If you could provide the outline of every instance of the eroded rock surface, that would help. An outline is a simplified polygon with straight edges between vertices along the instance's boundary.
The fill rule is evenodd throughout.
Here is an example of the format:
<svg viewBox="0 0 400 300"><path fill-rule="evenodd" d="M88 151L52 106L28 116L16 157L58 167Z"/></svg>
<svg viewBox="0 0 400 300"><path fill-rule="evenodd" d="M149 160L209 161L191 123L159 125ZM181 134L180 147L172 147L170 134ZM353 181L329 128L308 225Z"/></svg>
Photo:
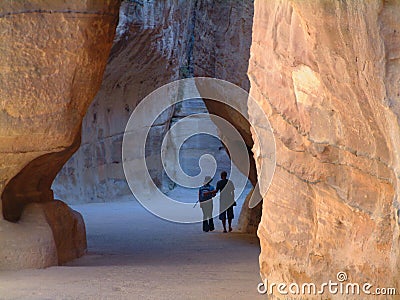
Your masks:
<svg viewBox="0 0 400 300"><path fill-rule="evenodd" d="M53 200L41 204L47 221L52 230L57 251L58 264L63 264L73 259L85 255L87 247L85 223L80 213L70 208L63 202L59 200Z"/></svg>
<svg viewBox="0 0 400 300"><path fill-rule="evenodd" d="M251 1L176 1L165 0L161 1L123 1L120 12L120 22L117 29L117 33L105 73L101 88L83 121L82 146L61 171L57 177L53 186L57 196L62 199L68 199L68 203L110 201L131 193L127 185L123 171L121 149L124 130L130 115L140 101L156 88L178 79L193 76L205 76L226 79L248 90L249 82L246 75L250 51L253 6ZM172 108L163 114L151 128L147 142L146 155L152 177L157 186L167 191L172 183L165 174L160 159L161 142L174 119L179 117L179 111ZM238 114L220 105L206 104L209 111L225 118L237 127L243 135L250 150L252 146L252 141L249 126ZM253 184L256 180L254 162L250 178ZM191 112L196 112L197 108L192 106Z"/></svg>
<svg viewBox="0 0 400 300"><path fill-rule="evenodd" d="M46 219L46 217L40 204L36 203L28 204L18 223L14 223L1 219L0 222L0 270L16 270L26 268L42 268L52 266L58 264L58 257L57 250L52 230Z"/></svg>
<svg viewBox="0 0 400 300"><path fill-rule="evenodd" d="M122 144L123 134L130 115L140 101L151 92L157 88L172 81L179 79L180 66L185 65L186 55L185 51L187 30L189 25L192 4L182 0L180 1L145 1L141 2L123 1L120 12L120 22L104 76L101 88L83 121L82 146L57 176L54 187L57 196L70 202L112 201L120 197L131 193L126 182L122 165ZM146 155L152 164L149 171L158 187L168 186L168 182L159 159L162 139L169 127L173 113L172 106L154 123L150 131L147 143Z"/></svg>
<svg viewBox="0 0 400 300"><path fill-rule="evenodd" d="M18 267L43 267L57 263L57 252L53 245L60 237L53 238L53 233L45 228L47 223L43 221L40 210L31 211L41 230L29 230L29 239L21 244L19 235L24 231L24 208L33 201L42 203L53 200L51 185L54 178L63 165L79 146L81 122L88 106L99 88L112 41L118 17L119 1L3 1L0 5L0 54L0 187L2 220L0 230L8 233L1 235L0 268ZM70 217L78 222L81 218L75 215ZM5 253L6 249L13 249L11 255ZM80 226L77 233L82 234L82 226ZM20 222L8 225L7 221ZM29 245L29 241L38 240Z"/></svg>
<svg viewBox="0 0 400 300"><path fill-rule="evenodd" d="M249 81L247 73L250 55L251 35L253 22L254 0L244 1L227 1L223 0L209 1L197 1L196 18L194 22L195 33L193 43L193 56L192 60L194 75L198 77L211 77L225 80L235 84L245 90L249 92ZM232 124L239 132L248 148L250 165L249 179L254 186L257 182L256 168L251 150L253 143L249 122L241 114L230 107L221 103L204 99L209 112L223 118ZM246 202L242 209L240 217L241 229L246 232L255 232L260 220L261 211L261 205L250 210ZM241 169L242 162L233 162ZM227 138L220 132L221 139Z"/></svg>
<svg viewBox="0 0 400 300"><path fill-rule="evenodd" d="M251 94L259 103L269 118L275 134L277 149L277 168L271 187L264 199L262 219L258 232L262 248L260 259L261 274L271 282L311 282L320 283L335 279L339 271L347 272L350 282L369 282L375 286L399 286L399 228L396 212L399 187L399 96L400 4L396 1L372 1L367 3L351 1L259 1L255 1L255 13L249 73L251 84ZM256 141L254 149L258 168L262 166L264 159ZM262 178L258 178L262 188L266 186ZM250 116L257 115L250 108Z"/></svg>

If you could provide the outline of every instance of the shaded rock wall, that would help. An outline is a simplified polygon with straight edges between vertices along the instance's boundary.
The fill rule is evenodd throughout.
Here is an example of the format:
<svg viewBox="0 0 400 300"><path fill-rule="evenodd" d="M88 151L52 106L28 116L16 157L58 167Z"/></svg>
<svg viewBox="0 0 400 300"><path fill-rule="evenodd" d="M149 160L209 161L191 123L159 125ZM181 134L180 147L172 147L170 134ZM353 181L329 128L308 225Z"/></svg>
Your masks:
<svg viewBox="0 0 400 300"><path fill-rule="evenodd" d="M0 5L0 54L0 185L1 205L0 232L8 232L0 235L0 268L44 267L64 260L64 254L56 250L54 241L64 234L63 230L55 230L55 223L43 218L45 208L48 216L53 212L46 202L53 200L51 184L58 171L79 146L81 122L88 106L99 87L111 45L118 16L119 1L94 1L89 2L73 1L46 1L31 1L3 1ZM80 217L66 206L58 214L65 214L76 221L76 234L84 234L84 227ZM24 213L24 208L34 202L38 204L28 213ZM83 253L85 249L85 241L78 245L77 253ZM39 226L29 226L31 221ZM6 221L19 222L11 225ZM30 237L22 240L23 236ZM66 225L64 230L69 231Z"/></svg>
<svg viewBox="0 0 400 300"><path fill-rule="evenodd" d="M252 1L211 1L207 0L177 1L166 0L164 1L126 1L122 3L117 33L108 63L101 88L90 108L83 122L82 146L61 171L55 181L53 188L57 196L70 202L111 201L121 196L130 194L124 175L121 160L121 149L123 133L129 117L136 106L145 96L157 88L176 79L192 76L205 76L221 78L235 83L246 89L250 86L246 75L251 41L252 11ZM152 162L150 172L155 183L164 190L169 189L171 182L162 170L162 165L159 159L162 140L171 123L171 119L180 115L172 108L160 117L150 131L146 152L147 159ZM251 150L252 140L248 124L232 111L220 106L211 106L207 104L209 111L226 118L241 131ZM254 184L256 178L254 165L251 177Z"/></svg>
<svg viewBox="0 0 400 300"><path fill-rule="evenodd" d="M213 1L197 1L196 11L195 30L193 45L192 63L195 77L211 77L225 80L235 84L247 91L249 90L249 81L247 75L248 63L250 55L251 36L253 13L253 1L225 1L221 0ZM215 114L227 120L237 128L246 143L251 150L253 143L251 136L249 123L240 114L229 107L218 102L205 99L206 106L210 113ZM255 167L253 167L249 178L254 185L256 181L256 176Z"/></svg>
<svg viewBox="0 0 400 300"><path fill-rule="evenodd" d="M201 99L193 99L182 102L175 105L175 112L171 122L171 130L167 147L172 153L178 153L177 157L167 156L167 163L170 164L178 160L180 166L184 172L190 176L195 176L202 172L199 165L199 161L202 156L209 153L215 160L216 168L214 179L214 187L220 178L220 173L225 170L230 170L231 166L231 161L222 143L217 137L219 136L217 128L208 115L208 111L203 100ZM179 123L183 119L193 114L207 114L199 118L197 122L193 122L192 126L196 126L203 129L208 125L210 131L214 136L203 134L198 134L191 137L191 132L187 132L187 129L192 129L184 126L177 130L172 130L173 126ZM182 137L189 137L183 144L180 149L178 141ZM176 163L171 168L176 179ZM212 169L212 162L208 161L210 165L209 169ZM207 162L203 167L207 168Z"/></svg>
<svg viewBox="0 0 400 300"><path fill-rule="evenodd" d="M399 152L400 147L399 112L399 44L400 5L398 1L320 1L268 1L256 0L249 73L252 96L258 101L269 118L275 134L277 149L277 169L270 189L264 200L262 219L258 232L262 249L260 258L261 274L271 282L325 282L336 279L336 272L345 271L352 282L369 282L374 285L399 287L399 227L395 208L398 204ZM255 148L257 167L261 166L264 160L256 142ZM262 178L258 178L262 188L266 186ZM257 115L250 107L250 116Z"/></svg>
<svg viewBox="0 0 400 300"><path fill-rule="evenodd" d="M56 194L70 202L86 202L111 201L125 195L129 195L130 191L124 176L121 160L122 138L129 116L142 99L155 89L169 82L179 79L180 66L186 64L185 41L191 15L191 4L186 1L152 1L123 1L120 11L120 20L101 88L83 121L82 146L60 172L53 186ZM174 111L172 107L161 116L151 128L146 147L146 155L152 165L149 171L158 187L165 188L169 184L159 159L162 139L168 129Z"/></svg>
<svg viewBox="0 0 400 300"><path fill-rule="evenodd" d="M254 1L227 1L221 0L211 1L197 1L197 12L195 23L196 33L194 37L192 62L195 76L202 77L211 77L226 80L248 91L250 85L247 73L250 54L250 47L252 40L251 34L253 22L254 6ZM235 126L240 133L248 148L250 163L249 179L254 186L257 182L256 167L251 150L253 142L248 121L239 113L227 106L218 102L205 99L208 111L223 118ZM255 233L261 216L261 203L253 209L248 209L248 196L241 211L239 228L243 231ZM234 162L240 170L242 162ZM222 132L219 132L221 138L225 138Z"/></svg>

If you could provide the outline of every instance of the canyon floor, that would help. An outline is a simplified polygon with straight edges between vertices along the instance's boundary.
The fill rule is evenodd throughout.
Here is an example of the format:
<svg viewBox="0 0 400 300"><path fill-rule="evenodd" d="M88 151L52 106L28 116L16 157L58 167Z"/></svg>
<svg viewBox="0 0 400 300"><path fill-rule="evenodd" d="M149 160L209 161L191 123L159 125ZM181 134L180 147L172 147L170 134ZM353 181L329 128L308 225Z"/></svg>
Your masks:
<svg viewBox="0 0 400 300"><path fill-rule="evenodd" d="M201 224L178 224L162 220L148 212L137 202L125 200L121 202L87 204L72 206L81 212L86 222L88 242L88 254L64 266L54 267L38 270L7 271L0 273L0 299L168 299L260 299L265 298L258 294L256 288L260 280L259 273L258 256L260 251L257 237L237 232L223 233L219 219L215 218L216 230L210 233L202 233ZM236 222L239 215L241 200L235 212Z"/></svg>

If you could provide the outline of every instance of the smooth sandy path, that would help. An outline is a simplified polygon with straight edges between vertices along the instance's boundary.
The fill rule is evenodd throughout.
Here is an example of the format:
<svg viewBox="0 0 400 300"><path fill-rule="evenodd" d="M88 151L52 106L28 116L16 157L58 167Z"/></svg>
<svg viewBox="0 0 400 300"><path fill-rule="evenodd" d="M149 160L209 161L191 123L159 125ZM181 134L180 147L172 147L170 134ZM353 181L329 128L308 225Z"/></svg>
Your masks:
<svg viewBox="0 0 400 300"><path fill-rule="evenodd" d="M258 263L259 247L258 239L254 236L233 232L224 234L219 220L215 219L216 231L209 233L202 233L200 224L176 224L159 219L148 212L135 201L114 203L77 205L73 207L82 213L86 222L88 238L88 255L74 261L65 266L36 270L10 271L0 273L0 299L166 299L267 299L257 293L256 287L260 280Z"/></svg>

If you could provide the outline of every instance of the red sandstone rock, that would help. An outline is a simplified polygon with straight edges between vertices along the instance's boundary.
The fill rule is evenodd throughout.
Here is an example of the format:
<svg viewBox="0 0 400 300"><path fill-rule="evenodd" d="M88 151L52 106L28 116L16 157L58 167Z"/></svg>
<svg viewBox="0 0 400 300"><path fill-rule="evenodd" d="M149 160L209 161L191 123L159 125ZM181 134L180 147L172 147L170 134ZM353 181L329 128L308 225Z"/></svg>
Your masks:
<svg viewBox="0 0 400 300"><path fill-rule="evenodd" d="M54 200L42 204L46 219L49 225L52 230L57 250L58 258L58 264L62 264L85 254L87 248L85 224L80 213L70 208L66 204L59 200Z"/></svg>
<svg viewBox="0 0 400 300"><path fill-rule="evenodd" d="M20 220L25 206L33 202L45 202L53 199L51 184L57 173L72 154L79 147L81 122L88 106L99 88L112 41L118 16L119 1L13 1L7 0L0 3L0 50L1 54L0 67L0 189L1 201L0 210L4 219L0 228L9 228L16 233L23 227L23 223L7 224L5 220L14 222ZM44 267L54 263L54 259L42 260L40 251L33 251L30 255L30 243L16 243L13 248L15 252L7 256L7 264L0 264L0 268ZM52 233L48 231L32 231L32 239L53 241ZM50 257L57 257L54 247L48 245L46 254ZM73 257L60 253L61 261L65 257ZM81 225L77 230L83 230ZM7 236L1 236L8 241Z"/></svg>
<svg viewBox="0 0 400 300"><path fill-rule="evenodd" d="M262 220L258 232L262 249L260 260L262 277L277 282L324 282L336 279L336 272L345 271L352 282L369 282L375 285L399 287L399 227L396 216L399 170L399 113L398 81L400 74L398 66L400 20L399 3L375 1L366 3L350 1L316 3L311 1L259 1L255 1L255 13L249 73L251 84L251 95L256 99L270 119L277 143L277 169L270 189L264 200ZM255 153L258 167L263 163L262 153ZM259 177L262 193L267 184ZM256 115L249 109L250 116Z"/></svg>

